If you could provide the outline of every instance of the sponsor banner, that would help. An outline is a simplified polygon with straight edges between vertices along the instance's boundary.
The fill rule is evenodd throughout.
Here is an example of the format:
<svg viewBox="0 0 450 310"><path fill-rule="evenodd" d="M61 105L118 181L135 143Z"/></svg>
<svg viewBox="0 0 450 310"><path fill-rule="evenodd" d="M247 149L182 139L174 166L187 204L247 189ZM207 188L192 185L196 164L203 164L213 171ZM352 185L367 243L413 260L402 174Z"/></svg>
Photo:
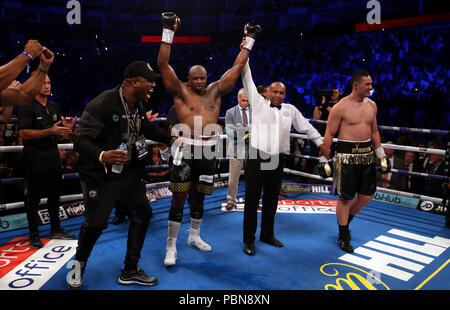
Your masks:
<svg viewBox="0 0 450 310"><path fill-rule="evenodd" d="M172 196L172 192L169 190L169 186L162 186L162 187L147 189L147 193L146 194L149 201L149 202L153 202L159 199L171 197Z"/></svg>
<svg viewBox="0 0 450 310"><path fill-rule="evenodd" d="M0 233L3 232L28 227L28 223L27 218L25 213L20 213L22 214L17 214L5 216L1 216L0 219Z"/></svg>
<svg viewBox="0 0 450 310"><path fill-rule="evenodd" d="M25 213L10 215L0 217L0 232L20 229L28 227L28 221ZM70 203L64 204L59 207L59 217L61 221L83 215L85 210L84 201L80 200ZM168 185L160 187L148 189L146 194L149 201L153 202L159 199L173 197ZM50 216L46 206L42 206L38 211L39 225L50 224ZM222 188L228 186L228 180L226 179L214 181L214 188Z"/></svg>
<svg viewBox="0 0 450 310"><path fill-rule="evenodd" d="M400 195L389 193L377 191L373 196L373 200L402 206L416 209L419 199L419 198L408 197Z"/></svg>
<svg viewBox="0 0 450 310"><path fill-rule="evenodd" d="M75 253L77 244L77 240L61 240L41 239L45 247L38 249L34 249L30 247L28 238L16 238L0 248L0 290L37 290L43 286L56 272L68 262Z"/></svg>
<svg viewBox="0 0 450 310"><path fill-rule="evenodd" d="M298 193L302 193L323 194L333 194L333 187L334 186L317 184L318 185L311 184L289 183L283 183L281 187L285 192Z"/></svg>
<svg viewBox="0 0 450 310"><path fill-rule="evenodd" d="M26 213L21 213L13 215L6 216L2 216L0 220L0 232L5 231L20 229L28 227L28 223ZM71 218L77 217L84 214L85 209L83 200L62 205L59 208L59 217L61 221ZM38 221L39 225L44 225L50 223L50 216L47 208L44 207L38 210Z"/></svg>
<svg viewBox="0 0 450 310"><path fill-rule="evenodd" d="M169 189L169 185L165 185L167 186L163 186L155 188L147 189L147 197L150 202L153 202L159 199L167 198L172 197L172 193ZM226 187L228 186L228 180L226 179L221 179L223 180L218 180L214 182L214 189ZM212 176L202 176L200 177L204 177L199 180L201 181L205 181L210 183L211 179Z"/></svg>
<svg viewBox="0 0 450 310"><path fill-rule="evenodd" d="M353 254L347 253L337 258L340 262L327 263L321 266L320 271L325 277L326 282L324 290L358 290L362 289L375 290L389 290L392 281L413 282L416 290L420 289L450 262L448 259L442 266L436 269L439 257L447 259L450 246L450 239L435 235L434 236L424 235L394 228L354 249ZM427 266L435 267L427 270ZM435 270L430 276L430 270Z"/></svg>
<svg viewBox="0 0 450 310"><path fill-rule="evenodd" d="M277 213L299 213L306 214L304 213L315 214L335 214L336 208L337 200L330 200L308 199L280 199L278 202ZM238 211L243 212L245 203L243 198L238 198L235 209L230 211ZM222 203L222 210L226 212L226 203ZM262 205L260 200L260 205L257 211L261 211Z"/></svg>
<svg viewBox="0 0 450 310"><path fill-rule="evenodd" d="M29 246L29 239L24 237L20 237L12 240L6 244L0 247L0 279L8 273L17 266L20 262L24 261L33 254L38 251L38 249L34 249ZM50 241L49 239L41 239L44 245Z"/></svg>
<svg viewBox="0 0 450 310"><path fill-rule="evenodd" d="M78 202L74 202L67 204L61 205L59 208L59 217L61 221L71 218L77 217L84 214L85 209L83 200ZM40 225L49 224L50 222L50 216L48 210L49 209L41 209L37 212L40 220Z"/></svg>
<svg viewBox="0 0 450 310"><path fill-rule="evenodd" d="M433 203L435 202L420 199L418 203L417 202L417 207L416 209L421 211L435 213L435 214L446 215L447 209L447 207L442 205L443 204Z"/></svg>

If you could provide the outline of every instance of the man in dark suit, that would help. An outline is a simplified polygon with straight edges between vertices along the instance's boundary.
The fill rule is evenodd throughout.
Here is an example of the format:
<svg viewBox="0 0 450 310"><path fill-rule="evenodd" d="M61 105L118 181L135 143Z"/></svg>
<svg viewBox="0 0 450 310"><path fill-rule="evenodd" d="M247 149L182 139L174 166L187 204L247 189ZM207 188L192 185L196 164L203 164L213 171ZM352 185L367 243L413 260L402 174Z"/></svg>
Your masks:
<svg viewBox="0 0 450 310"><path fill-rule="evenodd" d="M245 155L245 137L249 132L249 125L251 122L251 108L243 87L239 91L237 96L238 104L234 107L227 110L225 120L225 130L230 139L227 142L227 157L229 157L229 170L228 189L226 210L232 210L236 205L236 197L240 174L243 167Z"/></svg>
<svg viewBox="0 0 450 310"><path fill-rule="evenodd" d="M427 167L426 173L436 175L444 175L445 163L442 155L432 154L428 155L430 161ZM439 198L443 198L443 182L444 181L430 178L425 179L425 195ZM429 148L435 149L439 148L435 145L430 145Z"/></svg>
<svg viewBox="0 0 450 310"><path fill-rule="evenodd" d="M424 186L424 178L422 177L407 175L402 175L401 187L400 190L415 193L421 194L423 190ZM416 159L415 161L416 155L414 152L408 151L404 153L405 170L411 172L424 172L424 170Z"/></svg>

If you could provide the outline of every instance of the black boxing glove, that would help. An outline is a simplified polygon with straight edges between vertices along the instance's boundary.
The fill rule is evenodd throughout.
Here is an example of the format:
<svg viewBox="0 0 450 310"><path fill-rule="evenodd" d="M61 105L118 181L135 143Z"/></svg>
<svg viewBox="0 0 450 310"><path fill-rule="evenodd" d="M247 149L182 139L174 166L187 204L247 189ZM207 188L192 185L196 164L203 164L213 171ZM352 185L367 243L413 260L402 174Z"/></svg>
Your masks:
<svg viewBox="0 0 450 310"><path fill-rule="evenodd" d="M319 159L318 168L318 172L319 174L322 178L326 178L331 177L332 173L332 169L328 162L327 158L324 156L320 156Z"/></svg>
<svg viewBox="0 0 450 310"><path fill-rule="evenodd" d="M385 154L384 150L381 146L380 148L375 149L375 153L377 157L378 161L378 172L382 174L386 174L390 172L391 170L391 166L390 162L387 158Z"/></svg>
<svg viewBox="0 0 450 310"><path fill-rule="evenodd" d="M247 37L245 38L246 44L242 47L250 50L251 50L257 37L258 37L261 31L261 27L260 26L255 24L247 23L244 27L244 35Z"/></svg>
<svg viewBox="0 0 450 310"><path fill-rule="evenodd" d="M162 14L162 22L163 26L162 41L163 42L170 44L172 43L174 34L179 28L181 22L179 17L173 12L165 12L163 13Z"/></svg>

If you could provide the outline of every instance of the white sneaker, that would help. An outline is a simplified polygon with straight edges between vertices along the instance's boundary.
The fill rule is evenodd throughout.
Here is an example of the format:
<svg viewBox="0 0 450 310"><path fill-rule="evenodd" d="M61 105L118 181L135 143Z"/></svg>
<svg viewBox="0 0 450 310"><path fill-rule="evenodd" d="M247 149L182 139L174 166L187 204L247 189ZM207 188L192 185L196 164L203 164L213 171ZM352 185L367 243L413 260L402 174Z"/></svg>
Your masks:
<svg viewBox="0 0 450 310"><path fill-rule="evenodd" d="M195 247L199 249L201 251L211 251L212 249L212 247L201 239L199 235L194 235L190 234L187 241L188 246Z"/></svg>
<svg viewBox="0 0 450 310"><path fill-rule="evenodd" d="M166 249L166 255L164 261L165 266L168 267L172 266L176 264L177 257L176 242L176 238L175 241L168 239L168 241Z"/></svg>
<svg viewBox="0 0 450 310"><path fill-rule="evenodd" d="M176 264L177 254L176 248L172 247L168 248L166 248L166 256L164 260L164 263L167 268Z"/></svg>

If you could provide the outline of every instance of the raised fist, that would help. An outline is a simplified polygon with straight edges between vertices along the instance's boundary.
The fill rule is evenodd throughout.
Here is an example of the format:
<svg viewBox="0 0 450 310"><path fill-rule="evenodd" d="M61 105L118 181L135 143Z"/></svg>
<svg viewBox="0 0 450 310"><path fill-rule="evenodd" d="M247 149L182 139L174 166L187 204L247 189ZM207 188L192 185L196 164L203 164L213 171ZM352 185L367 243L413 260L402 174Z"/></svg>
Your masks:
<svg viewBox="0 0 450 310"><path fill-rule="evenodd" d="M252 38L255 39L257 38L261 31L261 27L258 25L250 23L247 23L244 27L244 35Z"/></svg>
<svg viewBox="0 0 450 310"><path fill-rule="evenodd" d="M28 40L27 44L25 46L24 51L29 54L34 58L35 58L41 55L41 53L46 49L36 40Z"/></svg>
<svg viewBox="0 0 450 310"><path fill-rule="evenodd" d="M44 70L48 70L50 66L53 62L54 58L54 56L53 52L46 48L44 48L44 50L40 56L40 64Z"/></svg>
<svg viewBox="0 0 450 310"><path fill-rule="evenodd" d="M163 27L169 29L173 31L177 31L179 29L180 25L181 22L179 17L173 12L166 12L162 13L162 19Z"/></svg>

